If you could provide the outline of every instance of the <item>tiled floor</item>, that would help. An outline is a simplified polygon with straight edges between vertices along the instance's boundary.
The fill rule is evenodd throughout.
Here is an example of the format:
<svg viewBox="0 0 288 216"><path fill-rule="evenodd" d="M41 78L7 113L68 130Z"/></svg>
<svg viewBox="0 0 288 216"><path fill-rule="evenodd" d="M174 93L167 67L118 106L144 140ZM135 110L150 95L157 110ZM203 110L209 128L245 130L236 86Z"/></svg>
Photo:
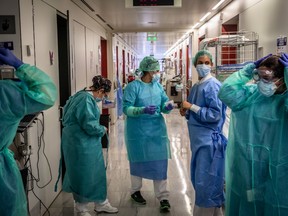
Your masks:
<svg viewBox="0 0 288 216"><path fill-rule="evenodd" d="M194 200L194 191L190 179L190 170L189 172L191 154L187 127L185 119L179 115L179 111L177 109L172 111L169 115L165 115L171 147L171 152L172 158L169 162L168 177L168 188L170 191L170 197L171 211L168 213L160 213L158 200L155 198L153 190L153 185L151 180L144 180L143 185L142 193L147 201L146 206L141 206L132 202L130 198L130 183L129 166L127 158L124 140L124 119L119 119L116 124L111 126L110 131L110 146L108 156L109 156L107 169L108 191L108 198L112 205L119 209L117 216L156 216L160 215L175 216L185 216L192 215ZM74 204L72 196L73 195L62 192L51 206L49 210L51 216L72 216L77 214L74 211ZM93 204L91 204L90 215L97 215L97 213L93 212ZM102 213L98 215L109 215ZM48 216L47 212L44 216Z"/></svg>

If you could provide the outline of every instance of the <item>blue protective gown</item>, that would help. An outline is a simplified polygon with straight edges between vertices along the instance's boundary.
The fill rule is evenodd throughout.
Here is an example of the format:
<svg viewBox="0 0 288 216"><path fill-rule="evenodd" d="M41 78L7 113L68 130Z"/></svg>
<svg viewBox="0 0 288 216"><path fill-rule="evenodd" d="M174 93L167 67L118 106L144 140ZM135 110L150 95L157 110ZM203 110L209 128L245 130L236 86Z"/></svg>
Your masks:
<svg viewBox="0 0 288 216"><path fill-rule="evenodd" d="M130 161L130 174L136 176L154 180L163 180L167 179L167 173L168 161L167 159L171 157L169 142L165 121L161 113L170 113L164 109L165 103L169 100L162 86L157 82L146 83L139 80L135 80L127 85L124 92L123 101L123 111L127 116L125 123L125 139L129 161ZM129 115L127 110L132 107L140 108L151 105L158 106L155 115L143 114L133 116Z"/></svg>
<svg viewBox="0 0 288 216"><path fill-rule="evenodd" d="M106 174L103 155L102 151L101 138L105 133L105 127L99 124L100 115L100 111L94 98L91 94L83 90L70 97L65 106L64 105L63 123L62 140L61 144L66 168L63 185L63 190L67 192L72 192L76 202L84 203L87 202L101 202L105 201L107 194L107 189Z"/></svg>
<svg viewBox="0 0 288 216"><path fill-rule="evenodd" d="M232 111L231 116L227 151L226 178L226 192L227 196L226 203L225 215L232 216L242 215L257 216L288 216L288 192L287 194L288 183L288 93L280 94L275 94L270 97L263 96L258 90L256 84L247 84L248 81L252 79L252 72L255 67L255 64L249 64L240 71L236 72L226 79L219 93L220 99L230 107ZM288 84L288 71L284 70L286 87Z"/></svg>
<svg viewBox="0 0 288 216"><path fill-rule="evenodd" d="M41 111L50 107L53 106L57 96L56 88L53 82L44 72L33 66L24 63L16 72L16 75L22 82L17 82L10 80L1 80L0 83L0 136L0 216L28 216L26 196L18 167L13 157L13 153L8 148L16 134L17 128L21 119L27 114Z"/></svg>
<svg viewBox="0 0 288 216"><path fill-rule="evenodd" d="M123 107L122 102L123 104L122 100L123 102L123 90L119 80L117 80L118 87L117 90L117 113L118 117L122 115L123 113Z"/></svg>
<svg viewBox="0 0 288 216"><path fill-rule="evenodd" d="M191 167L191 180L195 190L196 198L195 202L197 206L206 208L213 207L220 207L224 201L224 173L225 151L227 140L222 134L222 130L225 119L225 115L226 107L217 97L221 84L221 83L212 76L202 83L197 83L192 87L187 101L200 107L200 110L196 113L190 110L186 112L186 117L188 120L188 127L192 154Z"/></svg>

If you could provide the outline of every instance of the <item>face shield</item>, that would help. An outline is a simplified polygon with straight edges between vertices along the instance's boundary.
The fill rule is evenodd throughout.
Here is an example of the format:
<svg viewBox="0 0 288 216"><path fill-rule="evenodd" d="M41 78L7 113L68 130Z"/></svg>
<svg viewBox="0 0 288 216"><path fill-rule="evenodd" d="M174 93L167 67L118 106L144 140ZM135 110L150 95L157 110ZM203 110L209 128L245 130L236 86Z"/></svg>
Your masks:
<svg viewBox="0 0 288 216"><path fill-rule="evenodd" d="M253 80L257 82L261 80L263 80L263 82L270 83L268 82L273 82L274 78L275 80L274 72L272 70L258 69L254 69L252 73L253 75Z"/></svg>

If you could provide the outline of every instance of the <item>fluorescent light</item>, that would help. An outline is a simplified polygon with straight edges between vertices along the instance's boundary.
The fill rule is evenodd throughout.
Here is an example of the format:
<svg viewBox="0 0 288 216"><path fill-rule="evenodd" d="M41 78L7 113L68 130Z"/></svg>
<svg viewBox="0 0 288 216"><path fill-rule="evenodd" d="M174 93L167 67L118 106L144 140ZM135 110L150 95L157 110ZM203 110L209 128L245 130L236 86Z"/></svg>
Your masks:
<svg viewBox="0 0 288 216"><path fill-rule="evenodd" d="M197 27L200 23L198 22L191 28L193 29Z"/></svg>
<svg viewBox="0 0 288 216"><path fill-rule="evenodd" d="M212 9L213 10L217 9L225 0L222 0L218 2Z"/></svg>
<svg viewBox="0 0 288 216"><path fill-rule="evenodd" d="M200 20L201 21L205 20L211 13L212 12L209 12L205 14Z"/></svg>

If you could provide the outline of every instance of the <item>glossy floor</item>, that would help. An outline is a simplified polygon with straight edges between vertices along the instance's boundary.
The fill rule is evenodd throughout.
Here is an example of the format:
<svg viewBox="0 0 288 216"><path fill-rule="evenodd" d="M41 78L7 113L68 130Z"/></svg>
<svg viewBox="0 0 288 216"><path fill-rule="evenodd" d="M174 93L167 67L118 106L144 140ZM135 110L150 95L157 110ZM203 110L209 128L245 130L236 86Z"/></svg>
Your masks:
<svg viewBox="0 0 288 216"><path fill-rule="evenodd" d="M153 190L153 184L151 180L144 179L142 193L147 202L146 206L142 206L132 202L130 198L130 180L129 167L124 140L124 119L119 119L116 124L110 127L110 146L108 154L107 181L108 179L108 198L111 204L119 209L118 213L113 215L122 216L153 216L162 215L185 216L192 215L194 202L194 191L190 179L190 160L191 156L188 132L185 118L180 116L178 110L173 110L169 115L165 115L169 138L170 138L171 152L172 158L169 162L168 175L168 188L170 192L169 200L171 205L171 211L168 213L160 213L159 209L160 203L155 197ZM69 216L76 215L74 208L74 202L71 194L62 192L50 207L49 210L51 216ZM90 215L98 215L97 213L93 211L93 204L91 204ZM100 215L109 215L107 214L101 213ZM48 216L47 212L44 216ZM107 152L104 151L105 156Z"/></svg>

